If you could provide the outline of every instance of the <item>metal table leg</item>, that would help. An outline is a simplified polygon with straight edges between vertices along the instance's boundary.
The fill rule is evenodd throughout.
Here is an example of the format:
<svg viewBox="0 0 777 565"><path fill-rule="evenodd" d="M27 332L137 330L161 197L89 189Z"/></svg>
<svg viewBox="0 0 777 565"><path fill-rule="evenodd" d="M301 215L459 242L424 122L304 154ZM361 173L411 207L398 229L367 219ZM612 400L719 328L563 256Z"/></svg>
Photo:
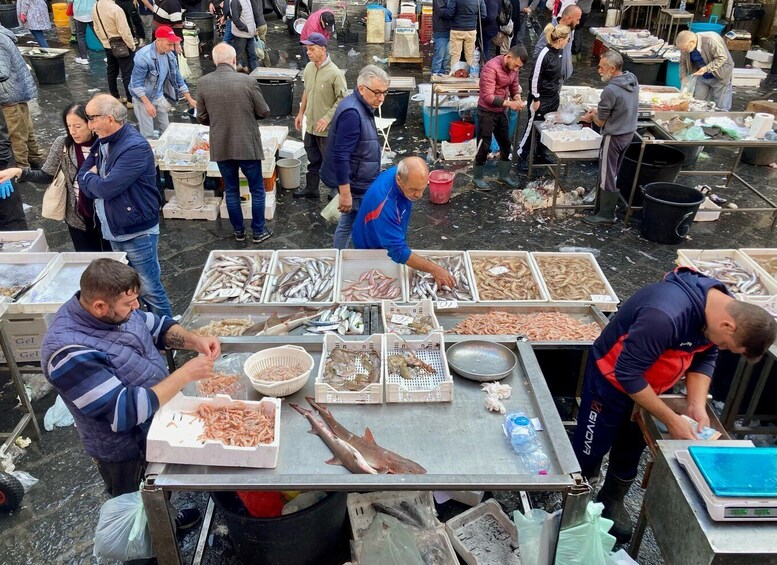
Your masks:
<svg viewBox="0 0 777 565"><path fill-rule="evenodd" d="M153 485L153 479L147 478L140 490L148 521L149 529L157 560L159 565L182 565L177 542L174 525L168 509L167 498L162 488Z"/></svg>
<svg viewBox="0 0 777 565"><path fill-rule="evenodd" d="M721 422L725 430L729 432L733 431L734 422L738 414L745 391L747 389L753 370L753 364L747 362L744 357L740 357L725 403L721 418Z"/></svg>
<svg viewBox="0 0 777 565"><path fill-rule="evenodd" d="M23 383L21 379L21 374L12 352L4 325L3 319L0 319L0 347L5 357L7 367L15 387L22 406L25 413L19 422L9 434L0 434L0 437L8 436L2 447L5 448L9 446L30 426L30 435L35 441L39 440L41 435L38 423L34 413L32 405L28 397Z"/></svg>
<svg viewBox="0 0 777 565"><path fill-rule="evenodd" d="M644 505L641 508L628 551L628 554L635 560L637 558L647 524L647 520Z"/></svg>

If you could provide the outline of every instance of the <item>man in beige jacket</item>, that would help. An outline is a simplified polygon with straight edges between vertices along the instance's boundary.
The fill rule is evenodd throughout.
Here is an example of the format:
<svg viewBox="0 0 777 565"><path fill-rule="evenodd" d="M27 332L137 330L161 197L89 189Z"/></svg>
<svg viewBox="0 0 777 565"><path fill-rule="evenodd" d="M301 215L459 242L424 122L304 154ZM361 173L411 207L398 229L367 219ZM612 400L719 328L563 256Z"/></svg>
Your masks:
<svg viewBox="0 0 777 565"><path fill-rule="evenodd" d="M707 100L714 101L719 109L727 111L731 108L733 91L732 82L734 62L721 36L713 32L706 32L696 33L689 31L682 31L677 36L675 43L682 53L680 60L680 74L684 87L691 74L696 78L696 86L694 92L694 98L701 100Z"/></svg>
<svg viewBox="0 0 777 565"><path fill-rule="evenodd" d="M133 67L133 59L136 45L124 11L112 0L98 0L95 4L92 12L94 29L105 50L107 66L107 77L110 94L125 104L128 109L132 109L132 96L129 90ZM120 38L124 41L128 48L128 55L123 57L115 57L110 45L110 38ZM121 71L126 97L120 97L117 82L119 71Z"/></svg>

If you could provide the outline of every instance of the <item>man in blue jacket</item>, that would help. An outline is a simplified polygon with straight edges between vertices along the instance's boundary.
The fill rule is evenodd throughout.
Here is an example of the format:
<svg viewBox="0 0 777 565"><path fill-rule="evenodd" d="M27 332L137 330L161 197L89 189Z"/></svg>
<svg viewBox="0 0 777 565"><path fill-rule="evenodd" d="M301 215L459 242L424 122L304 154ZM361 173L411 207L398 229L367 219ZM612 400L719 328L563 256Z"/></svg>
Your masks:
<svg viewBox="0 0 777 565"><path fill-rule="evenodd" d="M162 202L156 183L156 170L153 152L149 144L131 125L126 123L127 110L121 102L109 95L102 94L94 97L85 107L90 128L99 136L78 173L79 188L95 201L95 210L102 224L103 237L110 242L114 251L127 253L128 262L138 271L142 284L140 294L153 313L172 317L170 304L161 280L161 273L157 252L159 232L159 209Z"/></svg>
<svg viewBox="0 0 777 565"><path fill-rule="evenodd" d="M684 375L687 394L685 414L703 426L710 425L706 410L706 400L719 349L745 355L751 361L757 361L775 341L777 323L765 310L757 306L735 300L721 282L686 268L680 268L666 276L664 280L641 289L625 302L593 344L585 374L583 391L573 443L584 477L598 478L603 457L610 450L609 469L597 499L605 505L603 515L614 521L611 533L621 542L627 541L632 535L632 524L623 500L636 476L640 459L645 443L639 427L631 418L635 403L666 425L672 439L698 439L691 425L662 401L658 395L670 390Z"/></svg>
<svg viewBox="0 0 777 565"><path fill-rule="evenodd" d="M420 157L409 157L404 159L395 167L381 173L372 184L364 197L353 227L353 240L356 249L386 249L390 258L395 262L431 274L439 286L445 285L452 288L455 283L452 276L444 268L412 252L406 243L406 237L412 210L412 203L422 197L428 184L429 170L425 162Z"/></svg>
<svg viewBox="0 0 777 565"><path fill-rule="evenodd" d="M471 67L474 63L474 53L479 19L487 17L487 9L485 0L448 0L445 9L442 13L443 17L451 21L451 27L449 45L450 63L454 64L459 61L463 50L465 59Z"/></svg>

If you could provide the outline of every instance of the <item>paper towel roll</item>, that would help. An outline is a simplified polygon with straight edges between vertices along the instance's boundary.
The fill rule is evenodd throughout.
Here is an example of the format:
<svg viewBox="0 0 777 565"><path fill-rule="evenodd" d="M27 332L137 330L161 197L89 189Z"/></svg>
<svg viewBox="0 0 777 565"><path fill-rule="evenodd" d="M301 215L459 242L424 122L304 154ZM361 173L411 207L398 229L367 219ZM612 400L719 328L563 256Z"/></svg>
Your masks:
<svg viewBox="0 0 777 565"><path fill-rule="evenodd" d="M764 113L755 113L749 132L749 136L758 139L762 139L769 130L771 130L774 122L774 117L772 114Z"/></svg>
<svg viewBox="0 0 777 565"><path fill-rule="evenodd" d="M619 10L615 9L608 9L607 12L605 24L605 27L612 27L616 26L619 18Z"/></svg>

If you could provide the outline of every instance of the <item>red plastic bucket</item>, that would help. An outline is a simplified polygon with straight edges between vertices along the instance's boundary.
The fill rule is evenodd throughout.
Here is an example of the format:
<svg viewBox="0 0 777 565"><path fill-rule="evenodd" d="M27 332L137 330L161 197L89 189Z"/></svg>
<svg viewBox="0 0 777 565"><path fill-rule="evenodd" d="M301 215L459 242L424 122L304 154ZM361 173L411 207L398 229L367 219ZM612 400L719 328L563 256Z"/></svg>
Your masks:
<svg viewBox="0 0 777 565"><path fill-rule="evenodd" d="M449 130L450 138L452 143L462 143L474 138L475 131L475 125L472 123L461 121L453 121L450 125Z"/></svg>
<svg viewBox="0 0 777 565"><path fill-rule="evenodd" d="M433 170L429 176L429 198L432 203L439 204L444 204L448 202L450 198L453 183L455 176L454 174L443 170Z"/></svg>

